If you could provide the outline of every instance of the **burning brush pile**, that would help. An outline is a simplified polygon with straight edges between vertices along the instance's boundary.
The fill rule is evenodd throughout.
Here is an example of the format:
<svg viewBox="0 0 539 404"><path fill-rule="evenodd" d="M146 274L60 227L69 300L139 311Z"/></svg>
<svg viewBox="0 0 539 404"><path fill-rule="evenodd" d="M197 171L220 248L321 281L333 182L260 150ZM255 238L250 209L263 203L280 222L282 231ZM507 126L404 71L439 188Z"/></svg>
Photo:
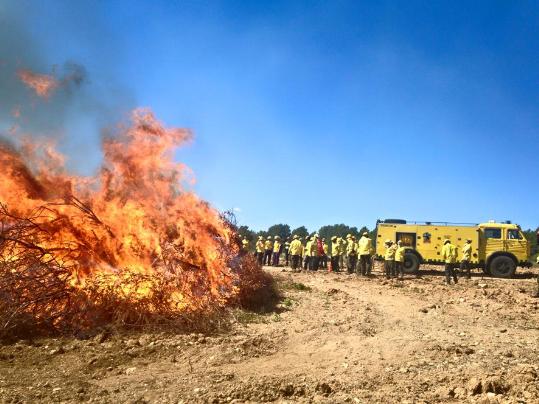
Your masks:
<svg viewBox="0 0 539 404"><path fill-rule="evenodd" d="M0 142L0 284L0 335L43 332L63 333L90 330L110 323L128 326L167 323L193 328L203 318L246 299L267 281L261 270L250 257L240 255L234 226L205 202L182 186L189 178L189 169L173 160L174 151L191 138L189 131L164 127L149 110L141 109L133 111L130 125L120 128L115 135L103 140L103 163L96 177L82 177L69 174L64 167L63 157L52 145L21 138Z"/></svg>

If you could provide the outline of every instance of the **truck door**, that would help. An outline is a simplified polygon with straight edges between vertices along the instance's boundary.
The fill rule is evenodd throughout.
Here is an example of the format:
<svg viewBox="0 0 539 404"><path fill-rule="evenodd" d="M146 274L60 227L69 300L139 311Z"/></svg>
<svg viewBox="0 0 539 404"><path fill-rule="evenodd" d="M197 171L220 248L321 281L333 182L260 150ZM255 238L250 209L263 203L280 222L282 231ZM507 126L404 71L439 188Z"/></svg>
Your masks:
<svg viewBox="0 0 539 404"><path fill-rule="evenodd" d="M504 242L502 238L502 229L495 227L491 227L487 228L483 228L481 234L481 238L480 255L482 259L487 260L489 256L495 252L504 251Z"/></svg>
<svg viewBox="0 0 539 404"><path fill-rule="evenodd" d="M506 232L504 244L504 250L511 253L516 256L519 261L523 261L527 260L528 252L528 245L527 241L522 233L519 229L506 229Z"/></svg>

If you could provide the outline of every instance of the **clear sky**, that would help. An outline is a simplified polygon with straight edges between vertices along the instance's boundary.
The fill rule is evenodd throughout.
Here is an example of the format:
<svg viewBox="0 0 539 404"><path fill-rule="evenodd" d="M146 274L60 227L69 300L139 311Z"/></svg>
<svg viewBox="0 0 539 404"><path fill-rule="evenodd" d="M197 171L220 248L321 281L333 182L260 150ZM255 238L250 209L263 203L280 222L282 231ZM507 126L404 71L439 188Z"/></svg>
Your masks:
<svg viewBox="0 0 539 404"><path fill-rule="evenodd" d="M527 228L539 226L539 1L526 1L52 1L0 0L0 16L25 42L3 58L15 56L20 65L27 63L26 42L36 49L32 67L46 68L70 60L84 65L90 78L83 91L96 99L93 114L65 112L66 147L78 171L91 171L99 160L99 127L105 121L101 116L136 106L150 106L167 125L192 128L196 140L176 157L191 166L197 178L196 191L220 210L236 208L239 222L258 230L279 222L314 230L325 224L343 223L372 228L377 218L466 222L509 219ZM0 36L0 46L7 47L7 37Z"/></svg>

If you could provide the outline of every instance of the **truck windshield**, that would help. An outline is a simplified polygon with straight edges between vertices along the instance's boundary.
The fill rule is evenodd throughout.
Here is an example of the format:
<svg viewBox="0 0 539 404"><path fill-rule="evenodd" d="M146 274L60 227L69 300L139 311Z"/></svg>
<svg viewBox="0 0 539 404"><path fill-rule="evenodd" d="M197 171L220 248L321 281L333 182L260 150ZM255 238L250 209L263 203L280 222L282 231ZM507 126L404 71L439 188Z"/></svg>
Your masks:
<svg viewBox="0 0 539 404"><path fill-rule="evenodd" d="M510 229L508 230L507 231L507 239L512 240L518 240L522 239L522 236L519 230L515 229Z"/></svg>

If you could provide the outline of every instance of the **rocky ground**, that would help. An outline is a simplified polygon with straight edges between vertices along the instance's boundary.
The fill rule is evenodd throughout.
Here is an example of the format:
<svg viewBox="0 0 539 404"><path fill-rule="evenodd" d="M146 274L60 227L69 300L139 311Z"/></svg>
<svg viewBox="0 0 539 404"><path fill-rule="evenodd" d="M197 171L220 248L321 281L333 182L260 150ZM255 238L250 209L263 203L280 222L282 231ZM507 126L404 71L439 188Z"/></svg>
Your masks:
<svg viewBox="0 0 539 404"><path fill-rule="evenodd" d="M521 270L519 279L503 280L476 276L451 287L443 285L442 271L431 271L421 277L409 277L403 281L387 281L378 272L371 278L323 272L293 274L280 268L267 268L275 277L283 298L272 313L260 314L236 310L231 329L210 335L157 333L102 333L84 340L70 338L23 341L0 346L0 402L67 402L132 403L323 402L327 403L404 402L539 403L539 299L537 295L537 270Z"/></svg>

